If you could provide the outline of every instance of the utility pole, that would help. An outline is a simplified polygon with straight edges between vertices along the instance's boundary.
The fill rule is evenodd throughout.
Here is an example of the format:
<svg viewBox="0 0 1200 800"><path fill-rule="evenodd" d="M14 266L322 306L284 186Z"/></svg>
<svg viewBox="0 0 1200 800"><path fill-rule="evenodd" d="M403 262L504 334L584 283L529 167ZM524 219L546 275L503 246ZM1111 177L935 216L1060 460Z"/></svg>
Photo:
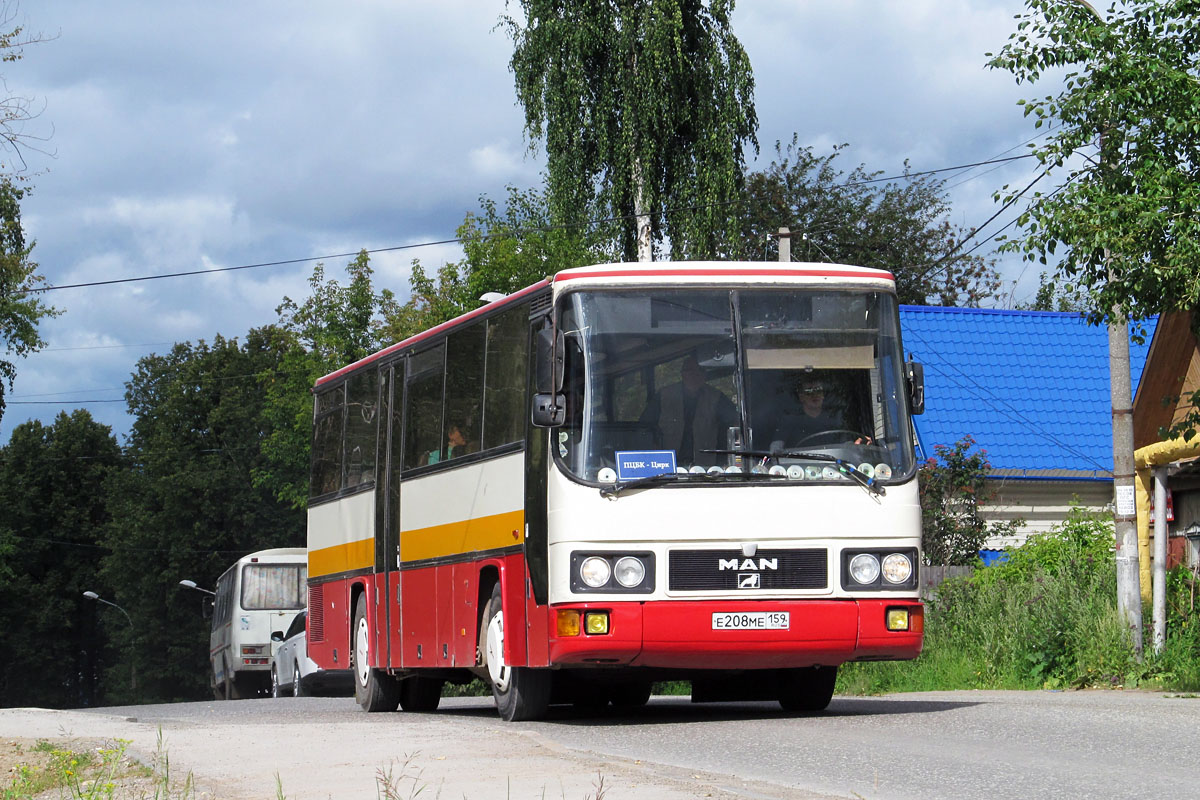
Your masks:
<svg viewBox="0 0 1200 800"><path fill-rule="evenodd" d="M787 263L791 261L790 242L790 230L786 227L781 227L778 231L778 261Z"/></svg>
<svg viewBox="0 0 1200 800"><path fill-rule="evenodd" d="M1130 631L1131 641L1139 661L1143 655L1142 608L1140 587L1135 494L1135 474L1128 322L1123 309L1115 305L1111 310L1108 328L1111 404L1112 412L1115 552L1116 557L1118 608ZM1105 155L1107 125L1100 137L1099 169L1103 178L1106 161ZM1088 0L1073 0L1087 9L1104 25L1108 22ZM1105 248L1104 258L1107 266L1109 260L1109 250Z"/></svg>

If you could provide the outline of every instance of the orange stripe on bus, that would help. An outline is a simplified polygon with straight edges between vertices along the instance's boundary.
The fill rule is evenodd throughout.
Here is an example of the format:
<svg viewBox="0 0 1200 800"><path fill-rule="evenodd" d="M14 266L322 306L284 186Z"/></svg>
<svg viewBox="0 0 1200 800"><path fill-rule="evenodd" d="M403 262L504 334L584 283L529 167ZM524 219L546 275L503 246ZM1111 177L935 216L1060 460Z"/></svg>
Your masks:
<svg viewBox="0 0 1200 800"><path fill-rule="evenodd" d="M506 547L523 543L524 519L523 509L464 521L401 532L401 561L414 561Z"/></svg>
<svg viewBox="0 0 1200 800"><path fill-rule="evenodd" d="M357 569L373 567L375 562L374 539L366 539L315 550L310 550L308 556L308 576L313 577L344 572Z"/></svg>

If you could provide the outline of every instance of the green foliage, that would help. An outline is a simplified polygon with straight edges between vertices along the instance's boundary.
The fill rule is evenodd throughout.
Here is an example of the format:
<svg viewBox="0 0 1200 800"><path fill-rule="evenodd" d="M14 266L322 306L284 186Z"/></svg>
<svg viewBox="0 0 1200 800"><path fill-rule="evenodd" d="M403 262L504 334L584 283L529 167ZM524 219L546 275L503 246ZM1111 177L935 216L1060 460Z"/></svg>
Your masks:
<svg viewBox="0 0 1200 800"><path fill-rule="evenodd" d="M262 450L264 399L257 377L278 369L284 355L276 338L258 330L247 335L245 345L218 336L212 343L177 343L168 354L143 357L127 386L126 398L134 419L125 454L136 467L113 474L105 487L110 521L100 542L112 551L102 559L102 594L125 609L134 623L129 625L121 614L107 614L102 618L112 646L106 680L112 700L169 701L201 698L208 694L208 622L202 618L199 596L177 586L186 577L208 587L237 557L265 547L303 546L304 516L252 482L252 475L269 467ZM133 670L139 678L136 695L130 685Z"/></svg>
<svg viewBox="0 0 1200 800"><path fill-rule="evenodd" d="M1046 170L1062 172L1063 187L1046 195L1036 194L1018 220L1025 233L1001 248L1044 264L1059 255L1056 274L1087 291L1092 321L1107 321L1116 309L1136 320L1164 310L1195 308L1200 302L1200 194L1200 6L1196 0L1129 0L1111 5L1103 21L1083 3L1058 0L1029 0L1005 48L991 58L988 66L1013 73L1019 83L1035 84L1046 71L1066 70L1064 87L1060 94L1021 101L1026 115L1051 131L1044 142L1030 146ZM996 198L1012 199L1017 193L1005 189Z"/></svg>
<svg viewBox="0 0 1200 800"><path fill-rule="evenodd" d="M1017 310L1064 312L1077 312L1085 315L1088 310L1088 296L1076 286L1070 283L1062 283L1048 276L1047 272L1042 272L1039 277L1039 288L1032 303L1015 305Z"/></svg>
<svg viewBox="0 0 1200 800"><path fill-rule="evenodd" d="M309 279L310 295L301 304L287 297L276 310L279 318L278 324L255 332L270 342L270 349L278 356L259 371L259 384L266 400L262 410L262 451L266 459L252 468L254 486L270 490L277 499L299 510L305 507L308 496L309 466L313 413L312 389L317 379L362 358L392 342L384 320L395 318L400 310L390 290L375 291L368 254L363 249L347 267L348 283L344 286L335 279L325 279L324 264L317 264Z"/></svg>
<svg viewBox="0 0 1200 800"><path fill-rule="evenodd" d="M6 385L10 392L16 375L16 367L11 358L22 358L42 348L45 344L38 331L38 324L43 318L57 316L60 312L47 304L36 290L44 284L44 280L37 272L38 264L29 258L34 244L26 241L21 221L20 201L27 190L16 186L9 178L3 176L0 180L0 345L6 358L0 358L0 417L4 413ZM0 130L3 129L2 109L0 111ZM5 47L0 39L0 52Z"/></svg>
<svg viewBox="0 0 1200 800"><path fill-rule="evenodd" d="M766 169L747 176L744 207L741 211L741 258L775 260L778 252L777 231L783 225L792 231L792 259L852 264L889 270L895 274L901 303L977 307L984 301L994 299L1001 283L991 260L956 253L966 232L948 222L950 209L944 182L925 175L887 183L873 182L881 175L859 165L846 174L835 161L847 145L836 145L830 154L818 157L811 147L801 147L796 134L786 147L776 142L776 158Z"/></svg>
<svg viewBox="0 0 1200 800"><path fill-rule="evenodd" d="M1172 611L1164 653L1139 664L1130 646L1128 634L1116 603L1116 572L1111 518L1074 509L1063 524L1010 551L1008 562L976 569L970 577L946 581L926 607L926 645L920 658L912 662L847 665L840 676L840 691L864 693L964 689L1011 689L1152 686L1176 690L1193 690L1200 686L1200 635L1194 617L1195 578L1185 569L1171 572L1167 602Z"/></svg>
<svg viewBox="0 0 1200 800"><path fill-rule="evenodd" d="M469 213L457 232L465 253L464 261L447 263L438 270L435 278L428 275L418 260L413 261L410 300L386 321L383 337L389 341L399 341L480 306L482 296L489 292L510 294L547 277L556 271L610 260L616 256L612 228L605 225L579 227L554 225L550 214L546 193L538 190L521 190L510 186L507 190L507 203L502 211L491 198L480 197L481 213Z"/></svg>
<svg viewBox="0 0 1200 800"><path fill-rule="evenodd" d="M626 260L637 258L635 215L640 209L650 217L654 243L668 236L673 258L706 258L726 255L736 249L737 227L729 208L741 192L745 144L757 146L752 73L748 57L729 25L734 0L636 0L632 2L564 3L553 0L519 0L525 22L507 16L502 19L515 44L511 65L530 141L543 140L548 164L551 217L559 223L582 225L594 205L624 222L619 244Z"/></svg>
<svg viewBox="0 0 1200 800"><path fill-rule="evenodd" d="M81 596L84 591L101 589L96 563L103 550L97 544L108 518L104 502L105 481L120 465L120 452L109 427L95 422L85 410L59 414L51 427L34 420L15 427L9 443L0 450L0 580L0 630L4 630L4 658L0 660L0 696L8 706L71 707L95 704L99 697L98 679L103 663L103 635L97 624L97 604Z"/></svg>
<svg viewBox="0 0 1200 800"><path fill-rule="evenodd" d="M0 800L32 800L49 796L52 791L55 797L75 800L194 800L196 793L194 778L189 772L182 782L171 776L168 756L163 748L161 730L153 767L146 767L131 758L127 752L129 741L107 742L93 750L76 750L57 746L47 741L40 741L29 753L22 753L23 759L12 772L7 787L0 786Z"/></svg>
<svg viewBox="0 0 1200 800"><path fill-rule="evenodd" d="M921 465L919 478L925 564L968 565L976 562L979 549L987 538L1009 534L1023 523L1019 521L989 523L984 520L980 507L992 498L986 488L986 476L990 465L983 450L972 451L974 439L968 435L951 447L940 445L935 447L936 455Z"/></svg>

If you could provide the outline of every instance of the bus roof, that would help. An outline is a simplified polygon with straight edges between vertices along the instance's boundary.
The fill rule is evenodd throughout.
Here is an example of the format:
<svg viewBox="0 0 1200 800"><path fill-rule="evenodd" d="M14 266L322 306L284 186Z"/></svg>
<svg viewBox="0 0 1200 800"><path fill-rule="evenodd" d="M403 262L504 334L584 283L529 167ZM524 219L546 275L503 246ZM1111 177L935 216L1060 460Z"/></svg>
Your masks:
<svg viewBox="0 0 1200 800"><path fill-rule="evenodd" d="M774 282L797 283L816 286L852 282L877 285L886 284L884 288L893 289L895 279L891 272L879 269L838 264L799 262L750 262L686 261L682 262L643 262L599 264L563 270L546 279L405 339L318 379L316 387L332 382L366 364L378 360L473 318L509 305L528 295L552 285L565 285L572 281L586 281L590 284L619 286L660 284L666 278L693 284L729 281L760 284Z"/></svg>

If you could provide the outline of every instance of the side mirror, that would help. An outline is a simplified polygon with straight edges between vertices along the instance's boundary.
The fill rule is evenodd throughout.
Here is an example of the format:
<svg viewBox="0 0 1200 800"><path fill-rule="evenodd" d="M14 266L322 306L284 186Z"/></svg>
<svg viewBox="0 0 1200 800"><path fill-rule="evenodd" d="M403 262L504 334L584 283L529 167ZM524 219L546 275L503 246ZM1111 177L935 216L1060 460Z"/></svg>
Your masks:
<svg viewBox="0 0 1200 800"><path fill-rule="evenodd" d="M213 597L206 596L202 598L202 619L210 619L213 617L214 601Z"/></svg>
<svg viewBox="0 0 1200 800"><path fill-rule="evenodd" d="M564 372L564 338L559 331L547 327L538 331L536 337L536 392L540 394L550 394L558 391L562 388Z"/></svg>
<svg viewBox="0 0 1200 800"><path fill-rule="evenodd" d="M923 372L923 365L910 360L906 365L906 374L908 386L910 408L912 415L919 415L924 413L925 405L925 392Z"/></svg>
<svg viewBox="0 0 1200 800"><path fill-rule="evenodd" d="M275 642L280 643L284 641L284 635L283 631L273 631L271 634L271 641Z"/></svg>
<svg viewBox="0 0 1200 800"><path fill-rule="evenodd" d="M566 414L566 396L562 393L553 394L540 392L533 397L532 414L532 422L535 427L549 428L562 426L565 422Z"/></svg>

